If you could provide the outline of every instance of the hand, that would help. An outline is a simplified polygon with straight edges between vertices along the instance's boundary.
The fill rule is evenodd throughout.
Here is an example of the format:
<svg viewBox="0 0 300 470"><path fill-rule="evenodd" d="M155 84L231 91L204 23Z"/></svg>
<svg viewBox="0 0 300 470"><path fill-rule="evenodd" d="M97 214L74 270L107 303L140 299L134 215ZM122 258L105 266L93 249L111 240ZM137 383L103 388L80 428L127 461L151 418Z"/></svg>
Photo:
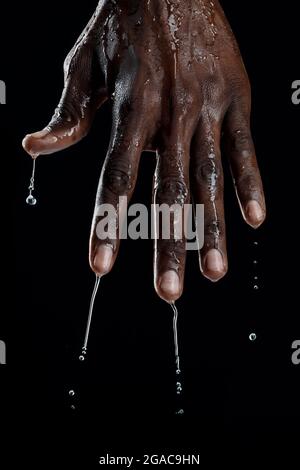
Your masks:
<svg viewBox="0 0 300 470"><path fill-rule="evenodd" d="M90 242L90 265L99 276L110 271L117 256L119 239L100 241L95 232L98 220L97 209L101 203L111 203L117 208L119 196L127 196L129 200L134 190L140 157L143 150L156 151L157 161L152 197L156 203L188 203L191 196L194 203L205 204L205 243L200 252L200 266L204 275L213 281L220 280L227 271L227 260L223 198L223 176L220 146L221 135L223 133L237 194L245 221L256 229L265 219L265 204L263 190L250 129L250 115L251 101L249 81L236 42L218 1L198 0L101 0L95 13L66 59L64 65L65 85L60 102L48 126L41 131L26 136L23 142L24 149L33 157L62 150L77 142L88 133L97 110L106 99L112 100L112 128L110 144L100 178ZM155 242L155 285L158 295L169 302L175 300L182 294L186 253L184 241L160 240Z"/></svg>

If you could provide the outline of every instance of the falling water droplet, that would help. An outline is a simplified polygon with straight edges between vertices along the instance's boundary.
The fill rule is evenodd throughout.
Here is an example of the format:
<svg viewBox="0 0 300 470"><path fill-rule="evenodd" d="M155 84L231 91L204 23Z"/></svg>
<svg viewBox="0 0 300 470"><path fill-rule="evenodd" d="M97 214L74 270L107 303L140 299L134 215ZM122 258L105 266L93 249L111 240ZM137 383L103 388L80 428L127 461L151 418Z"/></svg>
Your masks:
<svg viewBox="0 0 300 470"><path fill-rule="evenodd" d="M258 246L258 242L256 241L255 240L253 244L255 245L253 246Z"/></svg>
<svg viewBox="0 0 300 470"><path fill-rule="evenodd" d="M257 337L256 333L251 333L249 336L250 341L252 341L252 342L256 340L257 338Z"/></svg>
<svg viewBox="0 0 300 470"><path fill-rule="evenodd" d="M179 409L178 412L177 410L175 414L178 415L184 415L184 410L183 409Z"/></svg>
<svg viewBox="0 0 300 470"><path fill-rule="evenodd" d="M182 387L181 382L177 382L176 385L176 391L177 395L180 395L182 391Z"/></svg>
<svg viewBox="0 0 300 470"><path fill-rule="evenodd" d="M36 205L37 201L35 197L31 194L26 198L26 202L27 204L32 206Z"/></svg>
<svg viewBox="0 0 300 470"><path fill-rule="evenodd" d="M69 396L72 397L76 396L75 395L75 391L74 390L70 390L69 392Z"/></svg>
<svg viewBox="0 0 300 470"><path fill-rule="evenodd" d="M253 288L254 290L258 291L259 290L259 286L258 285L254 285Z"/></svg>
<svg viewBox="0 0 300 470"><path fill-rule="evenodd" d="M76 409L75 405L71 405L70 407L72 410L76 410Z"/></svg>
<svg viewBox="0 0 300 470"><path fill-rule="evenodd" d="M253 262L254 265L257 265L258 263L257 259L256 261L255 259Z"/></svg>
<svg viewBox="0 0 300 470"><path fill-rule="evenodd" d="M85 358L82 354L81 356L80 354L79 359L81 362L85 361Z"/></svg>

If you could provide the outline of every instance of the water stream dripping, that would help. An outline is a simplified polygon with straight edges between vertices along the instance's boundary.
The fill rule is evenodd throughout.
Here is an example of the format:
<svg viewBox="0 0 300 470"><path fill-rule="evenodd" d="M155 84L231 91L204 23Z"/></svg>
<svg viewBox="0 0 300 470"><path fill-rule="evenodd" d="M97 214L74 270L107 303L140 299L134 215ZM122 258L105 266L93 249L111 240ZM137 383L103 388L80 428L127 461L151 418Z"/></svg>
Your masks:
<svg viewBox="0 0 300 470"><path fill-rule="evenodd" d="M101 278L101 277L96 275L96 278L94 287L93 292L91 298L89 309L89 313L87 323L85 335L84 342L79 359L80 361L84 361L87 353L88 342L89 338L92 319L95 300L99 286Z"/></svg>
<svg viewBox="0 0 300 470"><path fill-rule="evenodd" d="M178 310L174 302L170 304L173 311L173 326L174 348L175 357L176 373L176 390L177 400L181 397L183 389L182 384L180 364L180 360L178 340ZM177 415L182 415L185 413L184 412L183 408L179 407L179 403L177 403L178 408L176 412L174 413Z"/></svg>
<svg viewBox="0 0 300 470"><path fill-rule="evenodd" d="M28 188L29 190L29 194L26 199L26 203L29 205L33 206L36 205L37 201L35 197L34 197L32 193L34 190L35 169L36 167L36 160L34 157L33 161L32 176L31 174L30 183Z"/></svg>

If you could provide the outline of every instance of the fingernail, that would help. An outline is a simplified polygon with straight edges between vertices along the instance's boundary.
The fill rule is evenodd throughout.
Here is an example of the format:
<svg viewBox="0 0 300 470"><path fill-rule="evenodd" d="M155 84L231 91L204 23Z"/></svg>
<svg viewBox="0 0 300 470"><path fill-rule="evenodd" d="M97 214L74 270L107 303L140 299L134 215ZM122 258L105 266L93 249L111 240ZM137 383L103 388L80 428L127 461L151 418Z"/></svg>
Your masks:
<svg viewBox="0 0 300 470"><path fill-rule="evenodd" d="M216 249L211 249L206 255L204 262L207 277L212 280L217 280L224 275L226 270L224 264L223 258L221 252Z"/></svg>
<svg viewBox="0 0 300 470"><path fill-rule="evenodd" d="M260 205L257 201L253 200L252 200L250 201L249 201L246 207L246 213L248 220L254 224L252 225L256 225L263 221L264 216L264 213Z"/></svg>
<svg viewBox="0 0 300 470"><path fill-rule="evenodd" d="M180 291L180 283L178 274L173 270L168 270L170 271L167 271L162 275L160 285L160 289L166 294L172 296L178 295Z"/></svg>
<svg viewBox="0 0 300 470"><path fill-rule="evenodd" d="M95 256L93 265L98 274L104 274L108 272L109 272L111 266L113 254L113 251L111 247L107 245L100 245L98 248Z"/></svg>

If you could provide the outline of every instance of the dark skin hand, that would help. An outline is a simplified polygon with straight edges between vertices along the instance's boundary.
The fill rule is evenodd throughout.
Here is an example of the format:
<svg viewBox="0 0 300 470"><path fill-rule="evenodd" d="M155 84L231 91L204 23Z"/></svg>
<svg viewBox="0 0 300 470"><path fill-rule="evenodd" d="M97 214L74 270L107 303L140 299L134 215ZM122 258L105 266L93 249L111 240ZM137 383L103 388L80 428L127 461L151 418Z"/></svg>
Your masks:
<svg viewBox="0 0 300 470"><path fill-rule="evenodd" d="M64 65L65 85L59 105L48 126L39 132L27 135L23 142L24 149L35 159L38 155L54 153L75 144L88 133L98 108L108 99L112 102L112 130L110 143L100 177L90 241L90 265L98 275L105 274L111 270L119 250L119 240L99 240L96 231L98 219L97 208L100 204L109 203L117 207L119 196L127 196L129 201L134 190L141 153L145 150L156 152L157 162L153 187L153 198L155 203L182 204L192 202L205 205L205 242L199 254L201 271L210 280L217 281L225 275L228 264L227 260L223 195L223 176L220 147L221 133L224 139L238 198L244 219L254 229L264 221L266 212L262 185L250 129L251 94L248 78L237 45L218 0L101 0L92 18L67 57ZM180 297L183 287L186 252L184 238L180 241L158 239L155 243L154 270L155 289L160 297L170 302Z"/></svg>

